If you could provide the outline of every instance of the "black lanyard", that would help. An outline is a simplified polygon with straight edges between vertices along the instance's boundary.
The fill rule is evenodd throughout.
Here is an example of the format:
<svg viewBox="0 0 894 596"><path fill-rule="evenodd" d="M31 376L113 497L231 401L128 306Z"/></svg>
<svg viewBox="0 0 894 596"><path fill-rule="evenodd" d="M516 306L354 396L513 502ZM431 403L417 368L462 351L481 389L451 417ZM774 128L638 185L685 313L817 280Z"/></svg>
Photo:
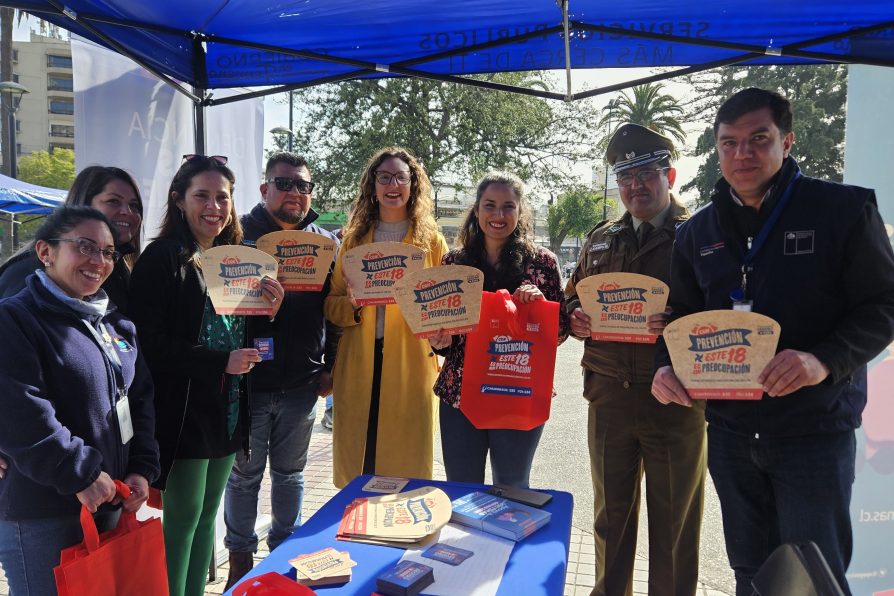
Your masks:
<svg viewBox="0 0 894 596"><path fill-rule="evenodd" d="M793 192L795 184L801 175L800 170L796 170L794 175L767 220L761 228L755 239L748 238L748 249L743 258L741 269L742 277L741 288L732 291L730 297L735 302L745 300L746 296L748 275L753 271L753 262L759 252L762 248L779 219Z"/></svg>
<svg viewBox="0 0 894 596"><path fill-rule="evenodd" d="M113 372L114 377L117 390L117 395L113 395L113 405L118 402L117 398L123 399L127 397L127 388L123 373L123 367L120 359L112 343L112 338L108 333L106 326L100 322L104 332L101 336L96 328L87 321L82 319L83 323L90 332L92 336L103 352Z"/></svg>

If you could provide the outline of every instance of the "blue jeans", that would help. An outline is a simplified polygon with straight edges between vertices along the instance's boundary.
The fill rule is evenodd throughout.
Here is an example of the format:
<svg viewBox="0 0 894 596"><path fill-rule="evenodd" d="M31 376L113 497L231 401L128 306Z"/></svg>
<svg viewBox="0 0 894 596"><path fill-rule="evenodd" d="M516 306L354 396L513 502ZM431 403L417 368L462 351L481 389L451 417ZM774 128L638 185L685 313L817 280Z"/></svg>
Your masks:
<svg viewBox="0 0 894 596"><path fill-rule="evenodd" d="M12 596L47 596L56 594L56 585L53 568L59 564L61 550L78 544L84 539L78 515L71 516L15 521L0 521L0 559ZM113 529L116 525L120 514L119 510L94 515L99 533Z"/></svg>
<svg viewBox="0 0 894 596"><path fill-rule="evenodd" d="M251 460L246 459L241 449L237 454L235 464L226 487L225 498L226 547L233 552L256 552L259 543L255 528L259 490L270 453L272 525L266 541L271 551L292 534L301 523L301 510L304 488L304 471L316 412L317 388L316 383L293 390L271 393L252 393L251 400L252 423L251 432Z"/></svg>
<svg viewBox="0 0 894 596"><path fill-rule="evenodd" d="M485 478L485 464L489 450L493 483L528 488L533 458L543 430L543 425L528 431L501 429L477 429L460 410L440 401L440 430L444 464L448 481L483 483Z"/></svg>
<svg viewBox="0 0 894 596"><path fill-rule="evenodd" d="M774 549L784 543L812 541L817 544L845 593L850 594L845 576L851 558L853 543L849 506L855 474L855 433L851 431L795 437L761 438L733 433L708 425L708 465L721 505L726 547L730 564L735 574L737 596L752 596L752 577Z"/></svg>

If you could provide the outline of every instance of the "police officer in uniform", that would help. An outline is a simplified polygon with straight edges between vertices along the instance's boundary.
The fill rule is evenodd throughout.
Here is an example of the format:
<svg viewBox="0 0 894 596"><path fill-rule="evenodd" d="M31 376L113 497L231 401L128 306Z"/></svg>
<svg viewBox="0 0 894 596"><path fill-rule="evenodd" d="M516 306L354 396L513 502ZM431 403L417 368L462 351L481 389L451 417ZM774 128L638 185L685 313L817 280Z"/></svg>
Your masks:
<svg viewBox="0 0 894 596"><path fill-rule="evenodd" d="M593 596L628 596L632 594L641 482L645 472L649 527L649 595L685 596L695 594L697 587L699 540L706 466L704 404L688 408L668 408L651 397L650 388L654 370L655 345L590 340L590 318L583 312L575 289L578 282L589 276L610 272L628 272L646 275L668 282L675 229L690 216L671 191L677 174L670 161L674 152L672 140L644 127L629 123L619 127L609 143L605 158L616 176L621 200L627 211L620 219L601 222L590 233L565 291L574 336L584 339L584 396L588 402L588 437L594 494L596 579ZM661 334L667 317L662 313L649 318L649 330Z"/></svg>

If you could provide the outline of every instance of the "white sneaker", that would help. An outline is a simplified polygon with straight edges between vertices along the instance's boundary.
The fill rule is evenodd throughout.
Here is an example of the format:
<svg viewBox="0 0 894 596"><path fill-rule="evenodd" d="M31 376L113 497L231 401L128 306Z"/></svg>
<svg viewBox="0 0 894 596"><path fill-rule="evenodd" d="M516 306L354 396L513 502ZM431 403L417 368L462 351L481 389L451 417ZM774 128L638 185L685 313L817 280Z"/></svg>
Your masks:
<svg viewBox="0 0 894 596"><path fill-rule="evenodd" d="M333 427L332 410L326 410L322 419L321 424L325 429L332 430Z"/></svg>

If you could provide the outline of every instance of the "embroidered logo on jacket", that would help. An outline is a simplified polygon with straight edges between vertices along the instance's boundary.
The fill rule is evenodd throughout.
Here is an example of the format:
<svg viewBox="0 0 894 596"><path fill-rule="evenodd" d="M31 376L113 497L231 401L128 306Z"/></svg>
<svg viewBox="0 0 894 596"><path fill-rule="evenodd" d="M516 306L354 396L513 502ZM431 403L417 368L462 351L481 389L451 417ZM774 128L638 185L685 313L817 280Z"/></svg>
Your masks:
<svg viewBox="0 0 894 596"><path fill-rule="evenodd" d="M699 247L699 254L702 258L710 255L719 250L725 247L725 243L722 241L710 245Z"/></svg>
<svg viewBox="0 0 894 596"><path fill-rule="evenodd" d="M790 255L814 254L814 240L815 230L807 230L805 231L786 231L784 234L784 255Z"/></svg>

